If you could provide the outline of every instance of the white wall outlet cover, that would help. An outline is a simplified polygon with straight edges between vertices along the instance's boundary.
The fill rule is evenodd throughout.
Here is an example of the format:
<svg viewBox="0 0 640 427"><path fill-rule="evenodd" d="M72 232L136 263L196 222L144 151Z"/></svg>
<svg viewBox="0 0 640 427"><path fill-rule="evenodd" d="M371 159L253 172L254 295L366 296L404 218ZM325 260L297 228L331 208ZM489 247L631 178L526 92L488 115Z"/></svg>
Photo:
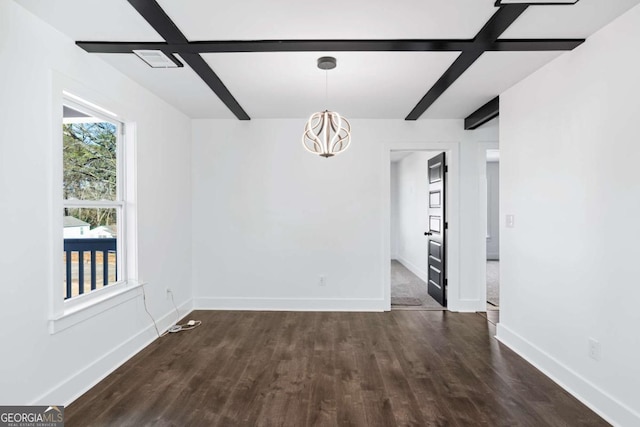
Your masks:
<svg viewBox="0 0 640 427"><path fill-rule="evenodd" d="M600 344L597 340L593 338L589 338L588 341L589 344L588 349L588 356L594 360L599 361L601 357L601 349Z"/></svg>

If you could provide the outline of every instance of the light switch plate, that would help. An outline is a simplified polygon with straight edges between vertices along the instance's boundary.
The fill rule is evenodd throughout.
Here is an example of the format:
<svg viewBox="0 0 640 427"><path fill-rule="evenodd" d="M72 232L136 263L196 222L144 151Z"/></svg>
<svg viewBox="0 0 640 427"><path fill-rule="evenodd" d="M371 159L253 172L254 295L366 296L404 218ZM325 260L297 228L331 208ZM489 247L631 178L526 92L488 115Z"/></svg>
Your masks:
<svg viewBox="0 0 640 427"><path fill-rule="evenodd" d="M515 215L511 214L507 214L506 217L506 227L509 228L514 228L515 222Z"/></svg>

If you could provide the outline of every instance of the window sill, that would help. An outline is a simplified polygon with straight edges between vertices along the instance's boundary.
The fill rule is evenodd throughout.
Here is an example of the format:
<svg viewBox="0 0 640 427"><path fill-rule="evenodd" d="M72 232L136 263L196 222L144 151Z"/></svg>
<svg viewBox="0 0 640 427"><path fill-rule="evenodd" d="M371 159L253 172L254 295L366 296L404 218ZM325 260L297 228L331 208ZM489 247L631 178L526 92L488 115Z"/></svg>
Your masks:
<svg viewBox="0 0 640 427"><path fill-rule="evenodd" d="M89 294L82 300L65 302L64 314L56 318L49 320L49 330L50 334L55 334L93 317L99 314L134 298L139 295L138 289L142 286L139 282L130 282L114 285L114 289L109 289L105 288L105 292L101 292L95 295Z"/></svg>

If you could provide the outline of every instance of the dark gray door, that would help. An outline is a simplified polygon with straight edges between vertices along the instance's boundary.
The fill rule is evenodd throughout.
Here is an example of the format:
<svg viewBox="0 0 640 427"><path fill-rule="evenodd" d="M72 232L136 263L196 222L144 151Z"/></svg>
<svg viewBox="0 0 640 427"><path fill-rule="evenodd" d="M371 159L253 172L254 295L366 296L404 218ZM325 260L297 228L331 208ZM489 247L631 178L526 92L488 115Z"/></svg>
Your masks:
<svg viewBox="0 0 640 427"><path fill-rule="evenodd" d="M445 193L446 187L446 174L447 170L445 154L444 152L428 160L428 186L429 190L428 229L424 234L428 237L428 293L442 305L446 307L447 300L446 257L446 232L447 228L445 206L446 197Z"/></svg>

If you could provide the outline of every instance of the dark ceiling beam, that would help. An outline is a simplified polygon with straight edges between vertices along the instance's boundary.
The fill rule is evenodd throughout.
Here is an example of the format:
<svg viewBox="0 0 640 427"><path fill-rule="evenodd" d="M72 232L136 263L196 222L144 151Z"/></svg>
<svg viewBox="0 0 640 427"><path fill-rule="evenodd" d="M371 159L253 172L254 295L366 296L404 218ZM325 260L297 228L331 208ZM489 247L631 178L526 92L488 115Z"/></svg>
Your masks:
<svg viewBox="0 0 640 427"><path fill-rule="evenodd" d="M417 120L455 81L482 55L483 51L479 50L462 52L454 62L423 97L404 120Z"/></svg>
<svg viewBox="0 0 640 427"><path fill-rule="evenodd" d="M515 22L515 20L529 7L526 5L509 5L500 7L483 27L473 40L480 42L492 42L498 39L503 32L511 25Z"/></svg>
<svg viewBox="0 0 640 427"><path fill-rule="evenodd" d="M460 51L472 45L473 40L424 39L356 40L328 40L268 40L246 41L197 41L189 44L189 48L202 53L241 52L313 52L332 51L349 52L402 51Z"/></svg>
<svg viewBox="0 0 640 427"><path fill-rule="evenodd" d="M182 43L152 42L115 42L81 41L75 42L78 46L91 53L130 53L134 50L146 49L151 50L161 50L179 54L186 53L199 53L280 52L338 51L343 52L390 52L394 51L415 52L464 51L473 46L474 40L426 40L269 40L247 41L202 41ZM583 43L585 39L500 39L487 46L486 51L560 51L571 50Z"/></svg>
<svg viewBox="0 0 640 427"><path fill-rule="evenodd" d="M249 52L253 53L264 52L318 52L329 51L352 52L398 51L421 52L456 51L461 51L473 45L473 40L394 39L386 40L376 39L378 40L276 40L200 41L181 43L147 42L113 42L91 41L79 41L75 43L88 52L97 53L130 53L134 49L167 49L177 53L232 53Z"/></svg>
<svg viewBox="0 0 640 427"><path fill-rule="evenodd" d="M584 39L499 39L500 35L528 8L527 4L502 5L483 27L474 39L452 39L436 40L432 39L306 40L248 40L226 41L200 41L190 42L155 0L127 0L164 39L164 42L119 42L81 41L75 42L78 46L91 53L133 53L133 50L161 50L170 57L178 53L182 58L216 94L227 107L241 120L250 120L248 115L200 54L210 53L259 52L390 52L394 51L409 52L461 52L454 62L407 116L405 120L416 120L486 51L565 51L574 49L585 41Z"/></svg>
<svg viewBox="0 0 640 427"><path fill-rule="evenodd" d="M239 120L250 120L250 118L217 75L200 55L188 53L182 53L181 57L200 77L214 92L219 98L233 113ZM189 42L172 20L168 16L155 0L127 0L142 16L169 44L185 45ZM165 45L161 50L166 52L168 48Z"/></svg>
<svg viewBox="0 0 640 427"><path fill-rule="evenodd" d="M466 118L465 117L464 126L465 130L473 130L481 126L499 115L499 97L496 97L481 107Z"/></svg>
<svg viewBox="0 0 640 427"><path fill-rule="evenodd" d="M166 41L170 43L187 43L188 41L183 34L155 0L127 0L136 10L154 29Z"/></svg>
<svg viewBox="0 0 640 427"><path fill-rule="evenodd" d="M479 58L518 17L529 7L525 5L510 5L508 6L502 6L490 19L479 32L474 39L473 45L468 49L463 51L461 54L447 70L444 74L411 111L405 120L416 120Z"/></svg>
<svg viewBox="0 0 640 427"><path fill-rule="evenodd" d="M558 5L563 6L572 5L576 4L579 0L568 0L570 1L559 2L561 1L556 2L550 1L530 1L518 2L521 4L525 4L533 6L537 6L538 5L543 6ZM496 0L494 5L497 7L504 6L510 4L515 4L513 3L502 3L506 0Z"/></svg>
<svg viewBox="0 0 640 427"><path fill-rule="evenodd" d="M184 53L180 55L190 66L218 96L223 103L235 114L238 119L243 120L249 120L251 119L227 89L223 83L206 62L199 54Z"/></svg>
<svg viewBox="0 0 640 427"><path fill-rule="evenodd" d="M584 43L586 39L499 39L491 44L486 50L491 51L569 51L574 49Z"/></svg>
<svg viewBox="0 0 640 427"><path fill-rule="evenodd" d="M164 42L113 42L91 41L77 41L76 44L87 52L92 53L101 53L128 54L133 53L133 50L167 50L175 53L179 53L178 45Z"/></svg>

